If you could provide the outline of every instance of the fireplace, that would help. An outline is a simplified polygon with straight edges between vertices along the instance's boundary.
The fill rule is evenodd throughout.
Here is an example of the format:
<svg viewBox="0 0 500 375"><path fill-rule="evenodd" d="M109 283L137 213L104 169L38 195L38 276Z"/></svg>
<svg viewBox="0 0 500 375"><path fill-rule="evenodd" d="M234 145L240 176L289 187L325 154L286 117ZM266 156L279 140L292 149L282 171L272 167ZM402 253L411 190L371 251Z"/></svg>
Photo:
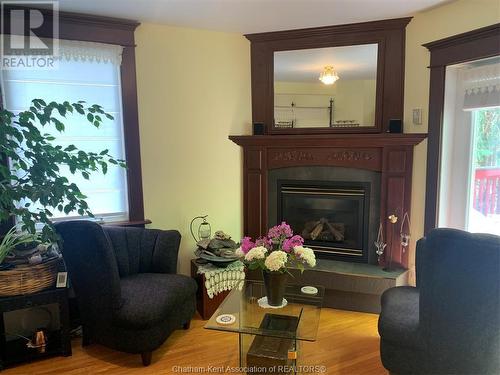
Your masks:
<svg viewBox="0 0 500 375"><path fill-rule="evenodd" d="M294 232L301 235L305 240L305 245L312 248L319 257L364 262L368 261L368 241L370 190L370 184L365 182L329 181L278 180L277 218L278 222L285 221L290 224Z"/></svg>
<svg viewBox="0 0 500 375"><path fill-rule="evenodd" d="M374 247L369 245L375 241L380 215L380 173L361 169L332 166L298 166L271 170L268 174L268 224L273 225L285 221L291 225L294 233L302 235L305 239L305 244L314 250L317 257L344 261L377 264L377 258Z"/></svg>
<svg viewBox="0 0 500 375"><path fill-rule="evenodd" d="M409 251L403 251L400 245L399 230L387 218L393 214L401 217L402 213L410 212L413 147L425 138L426 134L378 134L273 135L245 136L230 136L232 141L243 147L243 198L244 234L255 238L264 235L269 227L279 222L278 213L278 180L298 180L312 182L323 182L330 188L338 188L337 182L363 182L369 184L369 196L365 196L364 212L368 212L368 229L361 241L366 258L336 254L330 251L330 255L352 261L365 262L372 265L386 263L386 254L391 254L392 264L408 269ZM384 241L388 244L379 262L373 245L380 223L383 227ZM317 251L318 257L325 254ZM325 259L326 264L331 262Z"/></svg>

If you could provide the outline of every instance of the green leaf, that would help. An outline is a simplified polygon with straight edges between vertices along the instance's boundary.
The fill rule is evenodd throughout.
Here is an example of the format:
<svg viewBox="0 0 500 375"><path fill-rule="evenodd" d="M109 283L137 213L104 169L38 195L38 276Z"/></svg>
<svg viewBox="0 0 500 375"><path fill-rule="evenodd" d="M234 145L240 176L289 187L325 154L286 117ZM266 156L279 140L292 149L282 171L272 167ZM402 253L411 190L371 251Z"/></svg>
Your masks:
<svg viewBox="0 0 500 375"><path fill-rule="evenodd" d="M94 118L93 114L89 113L87 115L87 120L92 123L93 123Z"/></svg>
<svg viewBox="0 0 500 375"><path fill-rule="evenodd" d="M105 162L101 162L100 165L101 165L101 169L104 175L105 173L106 175L108 168L108 167L106 163Z"/></svg>

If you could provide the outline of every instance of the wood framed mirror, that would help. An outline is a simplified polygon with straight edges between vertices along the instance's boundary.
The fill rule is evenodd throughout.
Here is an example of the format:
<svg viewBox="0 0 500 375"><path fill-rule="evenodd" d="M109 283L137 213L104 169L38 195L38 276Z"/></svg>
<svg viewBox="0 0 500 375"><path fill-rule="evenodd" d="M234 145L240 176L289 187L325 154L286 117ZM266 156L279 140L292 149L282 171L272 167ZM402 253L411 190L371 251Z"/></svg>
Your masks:
<svg viewBox="0 0 500 375"><path fill-rule="evenodd" d="M381 21L245 35L251 42L252 98L252 114L254 123L264 123L268 134L372 133L386 132L390 119L403 119L405 29L411 18L401 18Z"/></svg>

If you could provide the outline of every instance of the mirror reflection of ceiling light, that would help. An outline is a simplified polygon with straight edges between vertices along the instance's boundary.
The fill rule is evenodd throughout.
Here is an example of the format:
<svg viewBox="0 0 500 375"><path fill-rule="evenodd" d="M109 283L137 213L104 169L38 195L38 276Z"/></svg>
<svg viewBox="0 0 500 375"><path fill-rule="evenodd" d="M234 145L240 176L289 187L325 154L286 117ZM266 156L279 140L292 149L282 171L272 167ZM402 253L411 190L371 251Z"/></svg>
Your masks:
<svg viewBox="0 0 500 375"><path fill-rule="evenodd" d="M320 75L319 79L323 84L327 85L331 85L335 83L339 78L338 74L335 72L333 66L325 66L324 70L323 71Z"/></svg>

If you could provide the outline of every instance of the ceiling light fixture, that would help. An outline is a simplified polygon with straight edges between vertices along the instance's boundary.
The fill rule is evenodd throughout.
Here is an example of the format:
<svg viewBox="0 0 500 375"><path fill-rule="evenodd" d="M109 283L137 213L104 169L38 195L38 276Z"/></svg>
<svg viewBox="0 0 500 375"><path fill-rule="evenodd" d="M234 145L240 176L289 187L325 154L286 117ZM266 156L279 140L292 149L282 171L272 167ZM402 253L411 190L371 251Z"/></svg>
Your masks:
<svg viewBox="0 0 500 375"><path fill-rule="evenodd" d="M338 74L335 72L333 66L325 66L324 70L323 71L320 75L319 79L323 84L327 85L331 85L335 83L339 78Z"/></svg>

